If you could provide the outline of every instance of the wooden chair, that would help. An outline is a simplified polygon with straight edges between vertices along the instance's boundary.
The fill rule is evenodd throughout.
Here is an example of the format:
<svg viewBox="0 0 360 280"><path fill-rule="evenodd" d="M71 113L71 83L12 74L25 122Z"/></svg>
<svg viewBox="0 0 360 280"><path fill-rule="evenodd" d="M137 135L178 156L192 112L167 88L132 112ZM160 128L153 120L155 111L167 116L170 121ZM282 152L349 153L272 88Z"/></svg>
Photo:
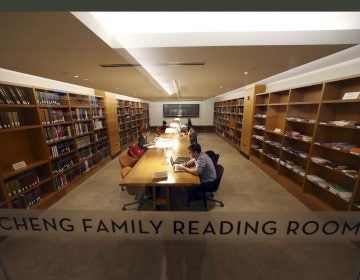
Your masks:
<svg viewBox="0 0 360 280"><path fill-rule="evenodd" d="M125 153L121 154L118 159L121 166L121 177L124 178L125 178L127 174L131 171L133 166L135 165L138 160L129 156ZM124 186L120 184L119 185L123 191L125 190Z"/></svg>
<svg viewBox="0 0 360 280"><path fill-rule="evenodd" d="M125 178L128 173L132 170L132 167L127 166L121 169L121 175L123 179Z"/></svg>
<svg viewBox="0 0 360 280"><path fill-rule="evenodd" d="M136 159L132 157L131 157L125 153L121 154L123 155L120 155L118 159L121 166L122 167L132 167L137 163L138 159Z"/></svg>

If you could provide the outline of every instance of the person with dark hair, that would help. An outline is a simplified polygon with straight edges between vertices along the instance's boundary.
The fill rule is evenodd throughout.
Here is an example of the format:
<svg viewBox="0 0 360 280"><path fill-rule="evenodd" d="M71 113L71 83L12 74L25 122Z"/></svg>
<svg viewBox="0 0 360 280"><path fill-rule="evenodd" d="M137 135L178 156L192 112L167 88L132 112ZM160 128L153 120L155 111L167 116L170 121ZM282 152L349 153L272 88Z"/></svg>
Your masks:
<svg viewBox="0 0 360 280"><path fill-rule="evenodd" d="M164 134L167 127L167 123L164 119L162 122L162 126L161 126L157 128L156 127L156 132L157 136L161 136L159 135Z"/></svg>
<svg viewBox="0 0 360 280"><path fill-rule="evenodd" d="M147 139L150 133L150 130L148 129L144 129L141 135L139 136L138 141L138 146L141 150L142 149L146 151L147 150L147 146L151 145L152 144L148 143L148 139Z"/></svg>
<svg viewBox="0 0 360 280"><path fill-rule="evenodd" d="M188 133L192 127L192 123L191 118L188 118L187 127Z"/></svg>
<svg viewBox="0 0 360 280"><path fill-rule="evenodd" d="M182 166L183 170L187 172L196 176L199 176L201 183L206 183L211 182L216 180L217 176L215 167L210 157L205 153L201 152L201 146L197 143L193 143L188 147L188 151L191 157L190 161L189 161ZM200 187L193 187L197 189Z"/></svg>
<svg viewBox="0 0 360 280"><path fill-rule="evenodd" d="M191 144L196 143L197 143L197 134L194 128L192 128L194 127L190 128L189 132L188 136L189 134L189 139Z"/></svg>

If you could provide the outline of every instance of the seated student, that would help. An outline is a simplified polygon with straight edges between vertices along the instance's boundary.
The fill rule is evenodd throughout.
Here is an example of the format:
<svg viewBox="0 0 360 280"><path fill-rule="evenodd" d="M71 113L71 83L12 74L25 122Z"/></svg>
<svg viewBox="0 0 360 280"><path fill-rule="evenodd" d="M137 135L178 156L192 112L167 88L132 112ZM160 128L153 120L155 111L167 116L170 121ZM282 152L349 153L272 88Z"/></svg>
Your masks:
<svg viewBox="0 0 360 280"><path fill-rule="evenodd" d="M188 118L187 127L188 133L192 127L192 123L191 118Z"/></svg>
<svg viewBox="0 0 360 280"><path fill-rule="evenodd" d="M190 128L189 132L188 136L189 134L189 139L191 144L193 143L197 143L197 134L194 128L192 128L194 127Z"/></svg>
<svg viewBox="0 0 360 280"><path fill-rule="evenodd" d="M202 184L211 182L216 180L217 178L216 170L212 160L207 154L201 151L201 147L198 143L193 143L188 147L188 151L191 157L190 161L182 165L183 170L189 173L199 177ZM187 187L186 190L189 196L195 193L201 192L201 187Z"/></svg>
<svg viewBox="0 0 360 280"><path fill-rule="evenodd" d="M156 129L156 132L159 137L161 134L164 134L167 127L167 122L164 120L163 119L162 126Z"/></svg>
<svg viewBox="0 0 360 280"><path fill-rule="evenodd" d="M148 143L148 139L147 139L150 133L150 130L148 129L144 129L141 135L139 136L138 141L138 147L146 151L147 150L147 146L151 145L151 143Z"/></svg>

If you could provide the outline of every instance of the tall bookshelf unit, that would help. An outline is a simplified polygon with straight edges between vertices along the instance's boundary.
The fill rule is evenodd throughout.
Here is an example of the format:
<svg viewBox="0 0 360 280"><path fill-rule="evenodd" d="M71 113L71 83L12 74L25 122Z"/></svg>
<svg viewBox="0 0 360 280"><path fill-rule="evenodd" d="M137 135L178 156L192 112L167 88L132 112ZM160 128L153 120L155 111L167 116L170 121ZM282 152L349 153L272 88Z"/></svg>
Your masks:
<svg viewBox="0 0 360 280"><path fill-rule="evenodd" d="M118 118L120 139L120 143L122 150L128 146L129 144L136 143L138 138L144 129L150 129L149 118L149 108L148 103L137 102L124 100L117 100L117 114Z"/></svg>
<svg viewBox="0 0 360 280"><path fill-rule="evenodd" d="M214 105L214 124L215 132L226 140L237 149L239 149L241 140L242 124L244 104L244 98L239 98L230 100L215 102Z"/></svg>
<svg viewBox="0 0 360 280"><path fill-rule="evenodd" d="M1 101L0 108L0 143L1 147L0 170L1 185L0 202L0 208L41 208L46 207L70 190L101 166L109 157L107 134L107 130L105 126L106 113L104 109L104 101L102 97L91 96L12 85L0 85L0 97ZM12 164L22 161L26 162L26 166L15 170L11 168Z"/></svg>
<svg viewBox="0 0 360 280"><path fill-rule="evenodd" d="M360 99L342 99L346 92L360 92L360 77L355 77L276 92L263 93L255 95L252 138L250 160L266 172L302 201L307 202L315 209L354 210L360 210Z"/></svg>

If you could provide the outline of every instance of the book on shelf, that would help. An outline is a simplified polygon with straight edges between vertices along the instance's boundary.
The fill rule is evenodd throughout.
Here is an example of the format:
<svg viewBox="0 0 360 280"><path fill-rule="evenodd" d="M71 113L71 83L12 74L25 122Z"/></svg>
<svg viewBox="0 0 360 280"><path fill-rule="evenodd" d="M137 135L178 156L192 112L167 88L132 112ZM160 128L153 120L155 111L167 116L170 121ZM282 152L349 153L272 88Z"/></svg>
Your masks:
<svg viewBox="0 0 360 280"><path fill-rule="evenodd" d="M356 91L358 92L347 92L343 95L342 100L356 99L360 99L360 91Z"/></svg>

